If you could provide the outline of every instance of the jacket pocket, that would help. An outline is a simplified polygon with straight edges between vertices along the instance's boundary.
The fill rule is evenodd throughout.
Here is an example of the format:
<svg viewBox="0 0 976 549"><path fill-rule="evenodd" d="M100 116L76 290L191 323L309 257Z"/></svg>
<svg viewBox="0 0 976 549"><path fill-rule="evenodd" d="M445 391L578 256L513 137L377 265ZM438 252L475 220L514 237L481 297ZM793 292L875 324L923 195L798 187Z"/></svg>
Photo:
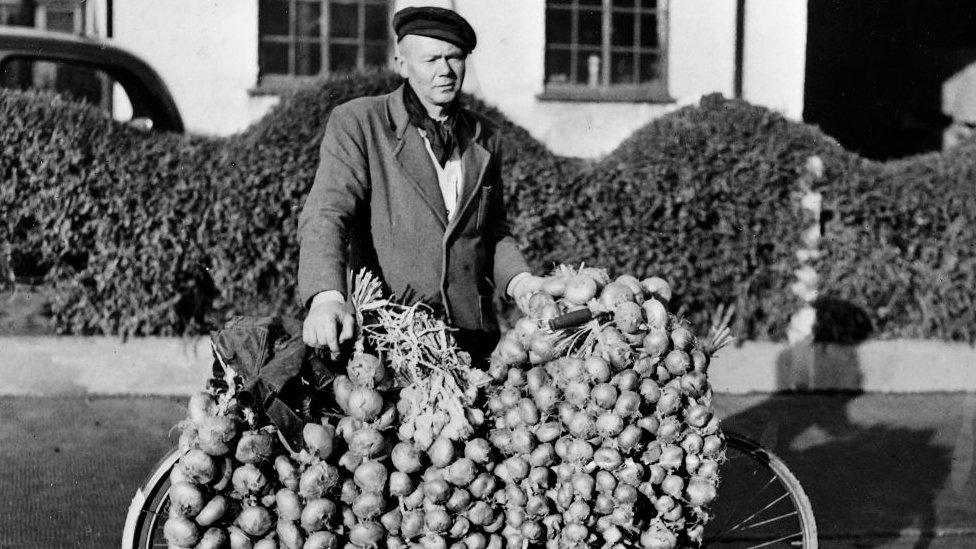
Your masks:
<svg viewBox="0 0 976 549"><path fill-rule="evenodd" d="M483 229L487 222L487 219L491 196L492 186L481 186L476 221L476 228L479 230Z"/></svg>

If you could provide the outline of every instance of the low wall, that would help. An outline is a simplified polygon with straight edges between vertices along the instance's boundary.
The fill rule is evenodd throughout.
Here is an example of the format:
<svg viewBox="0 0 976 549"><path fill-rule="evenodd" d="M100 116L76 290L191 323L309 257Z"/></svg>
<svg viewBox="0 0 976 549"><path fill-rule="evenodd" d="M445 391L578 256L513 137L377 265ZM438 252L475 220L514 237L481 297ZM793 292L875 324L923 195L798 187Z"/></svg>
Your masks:
<svg viewBox="0 0 976 549"><path fill-rule="evenodd" d="M750 392L856 390L872 392L976 392L976 348L968 345L924 340L871 341L855 346L820 344L791 349L784 344L764 342L746 342L740 346L724 349L714 360L709 373L716 392L739 394ZM96 395L121 394L184 395L204 387L212 359L209 338L139 338L126 341L109 337L21 337L0 337L0 394L48 396L87 394Z"/></svg>

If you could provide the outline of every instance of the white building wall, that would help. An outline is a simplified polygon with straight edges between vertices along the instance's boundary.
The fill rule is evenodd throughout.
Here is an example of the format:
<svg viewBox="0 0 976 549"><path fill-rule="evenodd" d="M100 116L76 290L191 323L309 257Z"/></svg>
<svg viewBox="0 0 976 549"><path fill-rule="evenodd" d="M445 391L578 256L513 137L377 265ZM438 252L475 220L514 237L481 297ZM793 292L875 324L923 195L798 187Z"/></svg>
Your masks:
<svg viewBox="0 0 976 549"><path fill-rule="evenodd" d="M729 96L733 94L736 0L671 0L669 14L668 90L673 102L655 103L549 101L538 99L544 88L544 58L545 0L396 0L396 8L412 5L434 5L456 9L471 22L479 36L479 44L470 59L466 89L496 107L559 154L596 158L611 151L634 132L657 117L715 91ZM278 99L249 93L257 84L257 0L117 0L114 5L115 40L151 62L170 86L190 132L224 135L239 131L265 114ZM797 120L802 114L806 27L806 0L747 0L743 89L746 100L781 111Z"/></svg>
<svg viewBox="0 0 976 549"><path fill-rule="evenodd" d="M776 110L793 119L800 120L803 112L807 29L807 0L747 0L746 6L743 84L743 98L749 102Z"/></svg>
<svg viewBox="0 0 976 549"><path fill-rule="evenodd" d="M114 37L117 42L147 60L160 74L171 89L188 130L197 133L225 135L239 131L264 114L278 99L265 96L251 96L248 92L256 85L258 69L257 49L257 0L117 0L114 4Z"/></svg>
<svg viewBox="0 0 976 549"><path fill-rule="evenodd" d="M495 106L558 154L596 158L611 151L634 132L655 118L684 104L694 103L704 94L716 91L731 94L734 54L735 0L672 0L670 9L669 90L674 102L660 103L547 101L538 99L544 88L545 24L545 0L457 0L453 3L456 10L468 19L478 34L479 44L470 59L469 90ZM401 1L397 5L438 5L450 7L452 2Z"/></svg>

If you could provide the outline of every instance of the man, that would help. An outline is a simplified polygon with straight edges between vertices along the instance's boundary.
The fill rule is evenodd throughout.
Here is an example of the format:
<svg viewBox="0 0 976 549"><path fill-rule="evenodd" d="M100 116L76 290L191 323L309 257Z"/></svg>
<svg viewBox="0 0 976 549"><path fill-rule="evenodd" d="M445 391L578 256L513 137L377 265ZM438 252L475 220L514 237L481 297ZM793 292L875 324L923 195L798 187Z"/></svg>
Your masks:
<svg viewBox="0 0 976 549"><path fill-rule="evenodd" d="M353 309L344 301L348 272L364 267L378 275L396 296L423 300L442 312L457 331L458 344L477 358L487 356L499 338L492 297L498 291L516 299L539 287L541 279L531 274L509 230L504 205L498 130L489 122L459 105L467 55L476 47L476 34L466 20L451 10L429 7L398 10L392 22L397 35L396 69L407 82L392 94L353 100L334 109L327 124L315 180L299 220L300 257L298 282L300 299L309 309L302 332L307 345L334 349L354 335Z"/></svg>

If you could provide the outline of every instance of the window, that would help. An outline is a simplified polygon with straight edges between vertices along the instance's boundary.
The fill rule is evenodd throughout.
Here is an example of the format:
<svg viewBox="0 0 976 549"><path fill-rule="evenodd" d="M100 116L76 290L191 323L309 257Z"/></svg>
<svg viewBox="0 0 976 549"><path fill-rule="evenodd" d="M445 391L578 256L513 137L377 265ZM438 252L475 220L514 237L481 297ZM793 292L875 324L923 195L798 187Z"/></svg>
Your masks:
<svg viewBox="0 0 976 549"><path fill-rule="evenodd" d="M666 76L667 14L664 0L546 0L545 98L558 99L629 100L668 100Z"/></svg>
<svg viewBox="0 0 976 549"><path fill-rule="evenodd" d="M21 26L33 26L34 22L34 8L33 3L26 0L0 0L0 25Z"/></svg>
<svg viewBox="0 0 976 549"><path fill-rule="evenodd" d="M30 89L55 92L70 100L87 103L101 109L119 121L128 121L132 116L132 106L125 91L107 74L101 70L85 65L63 60L26 58L11 56L5 58L0 66L0 87L24 90Z"/></svg>
<svg viewBox="0 0 976 549"><path fill-rule="evenodd" d="M385 0L259 0L259 70L262 83L280 78L291 79L378 66L384 66L388 63L390 48L390 10L392 3Z"/></svg>

